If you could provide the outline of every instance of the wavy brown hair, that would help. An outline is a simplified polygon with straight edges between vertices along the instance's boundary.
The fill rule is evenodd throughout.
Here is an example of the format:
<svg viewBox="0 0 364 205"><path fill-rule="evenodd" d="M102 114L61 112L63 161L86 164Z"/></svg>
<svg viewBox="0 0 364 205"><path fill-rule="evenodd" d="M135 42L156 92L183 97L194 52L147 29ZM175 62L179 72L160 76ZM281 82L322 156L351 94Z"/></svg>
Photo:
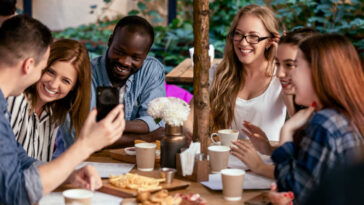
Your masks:
<svg viewBox="0 0 364 205"><path fill-rule="evenodd" d="M237 96L239 89L244 83L245 73L243 64L239 60L234 51L233 44L233 40L227 35L223 60L217 67L215 76L210 91L210 98L212 130L213 131L230 127L234 117L234 109ZM252 4L242 8L235 16L229 31L229 35L233 33L237 26L239 20L242 16L247 14L256 16L261 20L267 31L273 35L273 33L278 33L278 23L274 15L273 11L266 7ZM268 63L266 71L266 76L272 76L274 71L274 65L275 50L272 45L270 48L265 51L264 55Z"/></svg>
<svg viewBox="0 0 364 205"><path fill-rule="evenodd" d="M70 131L75 127L76 137L79 135L81 128L89 113L91 93L91 68L88 53L84 45L77 41L69 39L63 39L55 42L51 45L50 56L48 60L47 67L49 67L55 63L60 61L65 62L70 62L77 71L77 80L74 88L70 91L66 97L46 104L44 108L52 113L51 119L57 126L61 125L65 120L68 113L71 120ZM33 109L37 102L37 92L36 85L32 85L25 92L26 97L31 100Z"/></svg>
<svg viewBox="0 0 364 205"><path fill-rule="evenodd" d="M349 118L355 124L362 136L364 136L364 94L363 90L364 86L364 73L357 51L349 40L343 36L336 34L323 34L319 35L313 36L303 41L299 47L308 63L312 73L313 86L323 108L331 108L337 110Z"/></svg>

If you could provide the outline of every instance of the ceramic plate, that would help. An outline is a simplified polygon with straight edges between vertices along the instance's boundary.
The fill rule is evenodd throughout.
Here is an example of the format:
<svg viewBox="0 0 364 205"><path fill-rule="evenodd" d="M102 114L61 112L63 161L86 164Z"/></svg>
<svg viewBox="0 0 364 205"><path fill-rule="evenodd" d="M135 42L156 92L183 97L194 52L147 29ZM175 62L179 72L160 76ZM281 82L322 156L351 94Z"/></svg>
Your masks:
<svg viewBox="0 0 364 205"><path fill-rule="evenodd" d="M136 151L135 147L128 147L124 149L125 153L129 155L136 155Z"/></svg>

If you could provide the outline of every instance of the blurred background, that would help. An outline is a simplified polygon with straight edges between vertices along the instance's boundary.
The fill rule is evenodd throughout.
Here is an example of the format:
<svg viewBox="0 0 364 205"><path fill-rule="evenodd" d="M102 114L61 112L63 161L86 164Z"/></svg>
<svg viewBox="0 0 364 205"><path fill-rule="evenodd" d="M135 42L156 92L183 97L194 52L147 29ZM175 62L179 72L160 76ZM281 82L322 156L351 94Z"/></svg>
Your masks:
<svg viewBox="0 0 364 205"><path fill-rule="evenodd" d="M169 72L184 59L189 57L189 48L193 46L193 0L72 0L18 0L17 6L20 12L29 13L35 18L39 19L51 29L56 39L65 38L71 38L84 42L92 57L102 54L107 48L107 42L117 21L122 17L128 15L139 15L148 19L155 28L155 41L150 54L158 58L165 66L165 73ZM281 22L281 33L300 27L312 27L323 33L340 33L351 39L363 59L364 55L364 0L255 0L210 0L210 42L215 48L215 58L222 57L228 29L236 12L243 6L253 3L270 7L275 11L277 17ZM182 86L192 92L192 86L184 85Z"/></svg>

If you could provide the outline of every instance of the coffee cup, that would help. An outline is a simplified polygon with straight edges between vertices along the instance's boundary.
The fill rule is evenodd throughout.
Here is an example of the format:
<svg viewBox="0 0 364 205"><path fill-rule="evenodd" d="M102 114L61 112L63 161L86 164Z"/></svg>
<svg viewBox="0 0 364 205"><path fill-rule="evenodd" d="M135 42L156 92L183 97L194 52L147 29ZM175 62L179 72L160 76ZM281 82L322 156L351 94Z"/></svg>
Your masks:
<svg viewBox="0 0 364 205"><path fill-rule="evenodd" d="M208 151L210 164L211 173L218 173L223 169L227 168L228 164L229 154L230 148L226 146L214 145L208 147Z"/></svg>
<svg viewBox="0 0 364 205"><path fill-rule="evenodd" d="M238 139L239 132L237 130L231 129L221 129L223 130L218 130L218 132L216 133L212 133L210 137L214 145L215 144L220 144L226 146L231 146L232 142ZM218 135L220 142L215 141L214 137Z"/></svg>
<svg viewBox="0 0 364 205"><path fill-rule="evenodd" d="M135 144L136 152L136 159L137 169L140 171L153 171L154 167L155 160L156 144L154 143L137 143L139 144Z"/></svg>
<svg viewBox="0 0 364 205"><path fill-rule="evenodd" d="M92 198L93 196L93 192L85 189L70 189L68 190L67 190L62 193L64 198L65 202L66 205L91 205Z"/></svg>
<svg viewBox="0 0 364 205"><path fill-rule="evenodd" d="M241 200L242 196L243 190L242 190L245 173L245 171L240 169L224 169L222 170L221 171L222 182L223 188L223 196L225 200L232 201L237 201Z"/></svg>

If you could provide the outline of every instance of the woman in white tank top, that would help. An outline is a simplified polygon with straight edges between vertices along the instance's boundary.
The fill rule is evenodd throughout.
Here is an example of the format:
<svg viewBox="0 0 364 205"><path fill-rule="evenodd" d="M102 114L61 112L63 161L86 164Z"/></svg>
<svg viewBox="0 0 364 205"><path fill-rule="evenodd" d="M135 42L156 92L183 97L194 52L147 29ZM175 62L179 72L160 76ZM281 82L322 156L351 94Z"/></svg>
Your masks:
<svg viewBox="0 0 364 205"><path fill-rule="evenodd" d="M248 5L240 10L233 19L226 42L223 60L219 65L210 69L210 87L211 131L215 132L221 129L233 128L239 130L239 138L246 138L241 130L243 121L247 120L260 127L267 133L271 140L278 141L279 132L285 120L286 114L286 107L281 92L281 87L278 80L274 75L274 59L276 51L277 43L279 39L278 24L273 12L266 7L255 5ZM193 112L185 124L185 131L192 134L193 120Z"/></svg>

